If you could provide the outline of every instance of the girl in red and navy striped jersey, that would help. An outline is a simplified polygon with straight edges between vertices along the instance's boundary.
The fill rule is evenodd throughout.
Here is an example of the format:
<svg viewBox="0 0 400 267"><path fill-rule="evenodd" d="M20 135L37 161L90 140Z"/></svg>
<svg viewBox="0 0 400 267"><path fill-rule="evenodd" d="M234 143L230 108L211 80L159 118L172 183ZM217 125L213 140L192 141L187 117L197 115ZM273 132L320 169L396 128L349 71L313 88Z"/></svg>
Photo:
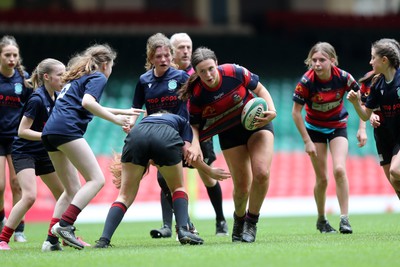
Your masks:
<svg viewBox="0 0 400 267"><path fill-rule="evenodd" d="M351 90L357 91L360 89L358 84L350 74L338 68L338 60L335 49L331 44L324 42L319 42L312 47L305 62L309 69L303 76L296 86L293 97L293 103L292 115L297 128L304 142L306 153L310 156L316 176L316 183L314 189L314 195L318 211L317 229L322 233L331 233L336 231L327 221L325 206L328 181L328 168L327 159L329 146L333 161L333 172L336 184L337 195L341 213L340 228L340 233L352 233L352 229L349 223L348 216L349 188L346 170L346 160L348 152L347 127L347 121L348 113L344 106L343 101L345 93ZM304 122L301 112L304 106L306 114Z"/></svg>
<svg viewBox="0 0 400 267"><path fill-rule="evenodd" d="M232 232L232 241L254 242L256 238L257 224L261 208L268 189L270 169L273 155L273 146L274 140L273 127L271 122L276 116L276 110L271 96L268 91L259 81L259 77L243 67L232 64L217 65L217 59L213 51L204 47L200 47L192 54L192 65L195 71L180 91L180 98L189 100L189 107L190 119L194 132L194 139L205 140L218 134L221 148L233 179L234 189L233 195L235 208L234 215L234 224ZM245 104L254 97L254 94L265 99L268 105L269 110L264 112L265 118L257 117L256 130L248 131L241 124L241 113ZM189 163L202 156L198 140L193 142L188 151L186 159ZM247 203L248 209L246 213Z"/></svg>

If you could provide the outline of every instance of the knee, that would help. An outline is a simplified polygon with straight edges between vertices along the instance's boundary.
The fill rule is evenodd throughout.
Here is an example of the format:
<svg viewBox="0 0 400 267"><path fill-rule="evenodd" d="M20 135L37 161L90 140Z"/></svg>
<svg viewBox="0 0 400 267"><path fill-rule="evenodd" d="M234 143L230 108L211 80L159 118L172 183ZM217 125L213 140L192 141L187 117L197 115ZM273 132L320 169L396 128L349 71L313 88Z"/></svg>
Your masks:
<svg viewBox="0 0 400 267"><path fill-rule="evenodd" d="M346 176L346 170L344 166L339 166L337 167L333 170L333 173L336 180L344 179Z"/></svg>
<svg viewBox="0 0 400 267"><path fill-rule="evenodd" d="M247 198L250 190L250 184L246 182L242 182L244 183L235 183L234 189L233 193L235 198Z"/></svg>
<svg viewBox="0 0 400 267"><path fill-rule="evenodd" d="M64 191L65 198L70 199L72 202L72 200L75 195L79 190L81 187L81 185L79 184L75 184L73 185L68 186L70 187L66 187L65 186Z"/></svg>
<svg viewBox="0 0 400 267"><path fill-rule="evenodd" d="M24 196L23 197L21 200L27 207L28 208L32 207L36 200L36 195L34 194L28 194Z"/></svg>
<svg viewBox="0 0 400 267"><path fill-rule="evenodd" d="M18 180L15 176L14 178L10 179L10 187L13 193L14 192L20 192L21 190Z"/></svg>
<svg viewBox="0 0 400 267"><path fill-rule="evenodd" d="M261 169L254 172L253 173L253 182L255 182L261 185L263 184L267 184L269 183L270 171L269 169Z"/></svg>
<svg viewBox="0 0 400 267"><path fill-rule="evenodd" d="M93 181L92 188L96 190L97 191L99 191L104 187L105 183L105 179L104 175L99 175L101 176L97 176L95 179L91 180Z"/></svg>
<svg viewBox="0 0 400 267"><path fill-rule="evenodd" d="M316 187L321 188L325 188L323 189L327 188L328 184L328 178L326 177L317 177L316 182Z"/></svg>
<svg viewBox="0 0 400 267"><path fill-rule="evenodd" d="M390 180L393 184L393 182L397 182L400 181L400 169L395 168L397 169L392 168L394 169L391 168L389 172L390 174Z"/></svg>
<svg viewBox="0 0 400 267"><path fill-rule="evenodd" d="M104 177L100 179L97 181L97 184L99 188L99 190L104 187L105 183L105 178Z"/></svg>

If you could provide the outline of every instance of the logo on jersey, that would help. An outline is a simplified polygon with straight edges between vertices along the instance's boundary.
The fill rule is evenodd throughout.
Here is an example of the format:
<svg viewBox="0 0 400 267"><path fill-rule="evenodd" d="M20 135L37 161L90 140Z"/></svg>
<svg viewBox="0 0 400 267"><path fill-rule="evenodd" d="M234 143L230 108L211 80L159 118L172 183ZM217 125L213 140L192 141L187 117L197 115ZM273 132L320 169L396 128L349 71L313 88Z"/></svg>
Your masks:
<svg viewBox="0 0 400 267"><path fill-rule="evenodd" d="M214 95L214 100L217 100L223 97L224 93L225 92L221 92L221 93L215 96Z"/></svg>
<svg viewBox="0 0 400 267"><path fill-rule="evenodd" d="M152 84L153 83L148 83L148 88L151 88Z"/></svg>
<svg viewBox="0 0 400 267"><path fill-rule="evenodd" d="M399 100L400 98L400 87L397 87L396 90L398 98Z"/></svg>
<svg viewBox="0 0 400 267"><path fill-rule="evenodd" d="M21 83L15 83L14 86L14 90L15 94L20 95L22 92L23 88Z"/></svg>
<svg viewBox="0 0 400 267"><path fill-rule="evenodd" d="M301 83L305 84L309 81L308 80L304 75L301 79Z"/></svg>
<svg viewBox="0 0 400 267"><path fill-rule="evenodd" d="M203 111L202 114L203 117L208 117L214 115L216 111L212 106L206 106Z"/></svg>
<svg viewBox="0 0 400 267"><path fill-rule="evenodd" d="M304 91L302 86L298 85L297 85L295 89L295 94L299 94L302 95Z"/></svg>
<svg viewBox="0 0 400 267"><path fill-rule="evenodd" d="M169 91L173 91L177 89L178 85L177 81L173 79L171 80L169 80L168 83L168 89Z"/></svg>
<svg viewBox="0 0 400 267"><path fill-rule="evenodd" d="M241 102L242 101L242 97L240 95L236 94L234 94L232 98L233 98L233 101L235 104Z"/></svg>

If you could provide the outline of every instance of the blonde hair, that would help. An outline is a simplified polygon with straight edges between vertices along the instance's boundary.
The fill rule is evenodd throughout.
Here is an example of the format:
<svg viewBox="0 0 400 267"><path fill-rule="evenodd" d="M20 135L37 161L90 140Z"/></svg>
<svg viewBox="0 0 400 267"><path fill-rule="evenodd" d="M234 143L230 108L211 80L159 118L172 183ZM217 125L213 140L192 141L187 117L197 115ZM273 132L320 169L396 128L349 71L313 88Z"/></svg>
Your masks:
<svg viewBox="0 0 400 267"><path fill-rule="evenodd" d="M64 64L60 61L52 58L49 58L42 60L37 66L32 73L30 80L34 88L38 88L44 84L44 80L43 78L44 74L48 74L53 72L55 68L55 67L60 65L64 66Z"/></svg>
<svg viewBox="0 0 400 267"><path fill-rule="evenodd" d="M4 35L0 40L0 55L2 52L4 47L8 46L9 45L16 47L18 50L18 60L16 63L16 69L22 78L23 80L24 86L28 88L32 88L32 85L29 80L26 79L24 74L25 68L22 64L22 58L19 52L20 49L19 46L16 41L15 37L8 35Z"/></svg>
<svg viewBox="0 0 400 267"><path fill-rule="evenodd" d="M334 65L337 66L339 65L338 57L334 48L330 43L324 42L319 42L315 44L310 50L307 57L304 62L309 69L311 69L312 65L312 57L315 53L319 52L323 53L327 55L329 59L334 59Z"/></svg>
<svg viewBox="0 0 400 267"><path fill-rule="evenodd" d="M119 153L114 152L113 154L113 158L110 164L109 169L113 176L112 182L118 190L121 187L122 171L121 154ZM145 167L143 174L144 175L148 174L149 172L150 160Z"/></svg>
<svg viewBox="0 0 400 267"><path fill-rule="evenodd" d="M121 162L121 155L120 153L116 153L114 152L112 161L109 167L110 172L112 173L113 177L112 181L116 188L119 189L121 186L122 165Z"/></svg>
<svg viewBox="0 0 400 267"><path fill-rule="evenodd" d="M68 83L69 81L77 79L83 76L94 72L98 70L102 63L107 63L116 59L117 53L107 44L97 44L88 48L83 52L74 56L75 57L71 58L67 65L67 70L63 76L63 83Z"/></svg>

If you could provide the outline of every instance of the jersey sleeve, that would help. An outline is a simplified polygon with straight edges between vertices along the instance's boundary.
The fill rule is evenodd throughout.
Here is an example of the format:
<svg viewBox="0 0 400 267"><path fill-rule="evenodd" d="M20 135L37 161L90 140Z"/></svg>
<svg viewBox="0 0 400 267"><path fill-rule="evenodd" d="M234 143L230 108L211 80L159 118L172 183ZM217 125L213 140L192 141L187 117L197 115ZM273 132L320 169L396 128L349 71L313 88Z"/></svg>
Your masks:
<svg viewBox="0 0 400 267"><path fill-rule="evenodd" d="M141 83L141 79L140 78L136 85L133 99L132 106L134 108L142 108L144 104L145 100L145 94L142 82Z"/></svg>
<svg viewBox="0 0 400 267"><path fill-rule="evenodd" d="M345 71L342 71L342 75L347 79L347 85L348 89L347 91L353 90L354 91L358 91L360 90L360 86L351 74Z"/></svg>
<svg viewBox="0 0 400 267"><path fill-rule="evenodd" d="M249 71L249 70L242 66L238 65L234 65L237 73L241 73L242 74L243 84L246 88L253 91L254 90L255 90L258 84L259 80L259 76Z"/></svg>
<svg viewBox="0 0 400 267"><path fill-rule="evenodd" d="M99 102L107 82L107 78L102 73L98 72L96 72L89 77L85 85L85 94L89 94L95 98L97 102Z"/></svg>
<svg viewBox="0 0 400 267"><path fill-rule="evenodd" d="M193 138L193 133L189 122L186 120L182 118L180 120L180 136L182 137L183 141L186 141L191 143Z"/></svg>
<svg viewBox="0 0 400 267"><path fill-rule="evenodd" d="M304 105L308 96L308 89L306 86L307 79L304 76L298 83L295 88L292 99L295 102L301 105Z"/></svg>
<svg viewBox="0 0 400 267"><path fill-rule="evenodd" d="M370 93L370 87L369 85L365 83L361 83L360 89L361 95L361 102L364 103L365 103L367 98Z"/></svg>
<svg viewBox="0 0 400 267"><path fill-rule="evenodd" d="M370 89L370 93L366 99L365 106L366 107L370 109L374 109L379 107L378 98L378 94L377 96L378 90L374 90L374 89L373 85Z"/></svg>
<svg viewBox="0 0 400 267"><path fill-rule="evenodd" d="M190 76L187 72L183 71L182 73L180 82L182 86L187 80L188 80Z"/></svg>
<svg viewBox="0 0 400 267"><path fill-rule="evenodd" d="M202 109L194 103L196 103L196 99L193 95L188 101L187 105L189 113L189 120L191 125L200 125L202 121Z"/></svg>
<svg viewBox="0 0 400 267"><path fill-rule="evenodd" d="M26 104L23 116L24 116L33 120L34 120L39 111L42 104L42 100L41 100L40 96L36 95L32 95Z"/></svg>

